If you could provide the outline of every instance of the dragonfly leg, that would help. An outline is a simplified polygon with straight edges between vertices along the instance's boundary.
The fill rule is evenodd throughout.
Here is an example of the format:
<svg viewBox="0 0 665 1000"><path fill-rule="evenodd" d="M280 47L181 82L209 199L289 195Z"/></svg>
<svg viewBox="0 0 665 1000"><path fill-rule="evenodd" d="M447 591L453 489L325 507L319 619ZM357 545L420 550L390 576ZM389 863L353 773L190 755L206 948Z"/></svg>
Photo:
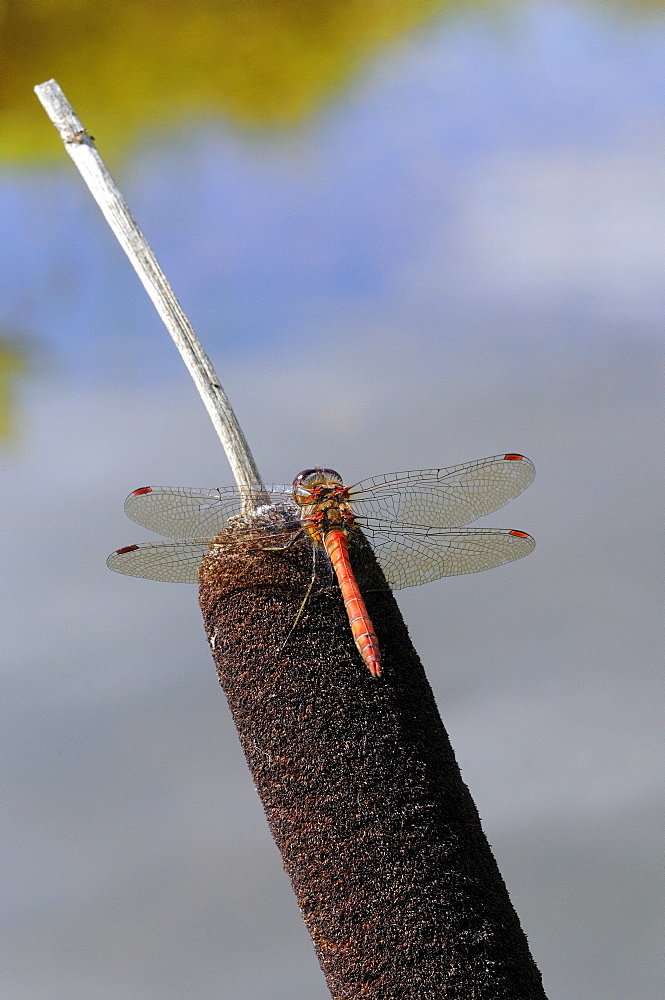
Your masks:
<svg viewBox="0 0 665 1000"><path fill-rule="evenodd" d="M300 538L303 532L302 528L295 532L286 544L279 546L257 546L247 551L284 551L290 547L296 540Z"/></svg>
<svg viewBox="0 0 665 1000"><path fill-rule="evenodd" d="M312 547L312 575L304 597L302 602L295 617L291 627L279 651L281 653L288 643L301 618L316 581L316 549Z"/></svg>

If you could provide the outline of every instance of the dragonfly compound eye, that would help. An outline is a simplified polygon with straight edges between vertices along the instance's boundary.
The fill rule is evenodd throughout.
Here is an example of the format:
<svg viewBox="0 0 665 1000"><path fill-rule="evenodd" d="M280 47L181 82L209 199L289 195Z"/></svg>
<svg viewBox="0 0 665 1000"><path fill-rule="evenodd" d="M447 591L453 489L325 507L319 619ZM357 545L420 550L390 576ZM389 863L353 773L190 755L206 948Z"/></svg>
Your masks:
<svg viewBox="0 0 665 1000"><path fill-rule="evenodd" d="M295 478L292 485L294 494L298 494L302 491L310 491L318 486L341 485L343 481L340 475L335 470L318 467L304 470Z"/></svg>

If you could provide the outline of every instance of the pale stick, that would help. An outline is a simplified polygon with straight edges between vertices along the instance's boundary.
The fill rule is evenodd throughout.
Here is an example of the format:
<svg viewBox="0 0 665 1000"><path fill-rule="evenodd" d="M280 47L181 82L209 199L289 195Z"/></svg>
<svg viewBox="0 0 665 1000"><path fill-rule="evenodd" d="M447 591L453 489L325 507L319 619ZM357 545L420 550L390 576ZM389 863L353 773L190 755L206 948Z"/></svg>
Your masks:
<svg viewBox="0 0 665 1000"><path fill-rule="evenodd" d="M133 266L177 347L193 379L223 446L239 489L244 496L246 509L250 510L260 502L260 497L251 496L249 488L262 481L247 442L227 397L218 380L212 365L144 236L95 147L92 138L82 124L56 81L50 80L33 88L47 114L58 131L68 152Z"/></svg>

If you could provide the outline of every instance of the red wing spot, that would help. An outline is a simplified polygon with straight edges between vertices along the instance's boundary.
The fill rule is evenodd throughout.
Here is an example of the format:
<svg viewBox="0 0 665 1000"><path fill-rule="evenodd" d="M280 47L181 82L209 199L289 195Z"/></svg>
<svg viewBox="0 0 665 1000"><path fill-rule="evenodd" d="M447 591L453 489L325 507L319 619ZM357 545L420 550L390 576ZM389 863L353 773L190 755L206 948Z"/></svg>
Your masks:
<svg viewBox="0 0 665 1000"><path fill-rule="evenodd" d="M514 453L504 454L504 459L510 461L517 461L522 460L524 456L520 454Z"/></svg>
<svg viewBox="0 0 665 1000"><path fill-rule="evenodd" d="M135 544L117 550L115 554L125 554L136 550L140 547Z"/></svg>
<svg viewBox="0 0 665 1000"><path fill-rule="evenodd" d="M530 538L529 534L518 530L510 530L510 535L521 538Z"/></svg>
<svg viewBox="0 0 665 1000"><path fill-rule="evenodd" d="M151 487L144 487L138 489L134 491L132 495L137 496L144 495L153 491Z"/></svg>

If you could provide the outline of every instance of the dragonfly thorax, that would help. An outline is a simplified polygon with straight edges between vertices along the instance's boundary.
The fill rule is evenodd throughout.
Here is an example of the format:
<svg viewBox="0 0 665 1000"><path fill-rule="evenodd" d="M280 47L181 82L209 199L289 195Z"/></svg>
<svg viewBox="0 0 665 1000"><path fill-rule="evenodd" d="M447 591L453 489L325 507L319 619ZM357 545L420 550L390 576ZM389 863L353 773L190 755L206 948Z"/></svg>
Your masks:
<svg viewBox="0 0 665 1000"><path fill-rule="evenodd" d="M293 481L293 496L300 509L302 523L313 544L318 547L324 547L324 540L328 532L335 529L347 530L355 519L348 503L349 497L340 475L334 470L317 467L302 472Z"/></svg>

